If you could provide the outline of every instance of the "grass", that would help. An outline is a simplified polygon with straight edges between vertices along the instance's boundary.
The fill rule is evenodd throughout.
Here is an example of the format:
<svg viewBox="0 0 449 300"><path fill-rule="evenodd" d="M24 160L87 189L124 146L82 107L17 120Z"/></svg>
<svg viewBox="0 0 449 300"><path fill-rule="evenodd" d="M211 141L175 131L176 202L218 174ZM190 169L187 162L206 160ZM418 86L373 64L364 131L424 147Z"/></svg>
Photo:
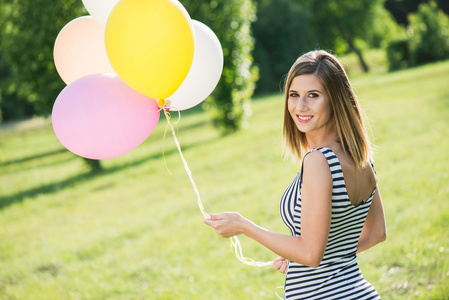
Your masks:
<svg viewBox="0 0 449 300"><path fill-rule="evenodd" d="M81 159L65 150L55 137L48 119L33 127L11 126L0 130L0 299L275 299L274 289L283 284L283 276L269 268L256 268L243 265L232 255L228 240L217 237L210 228L203 224L194 193L170 134L164 135L166 122L162 118L156 129L144 143L129 153L117 158L103 161L104 173L89 175ZM358 261L364 275L377 289L384 299L449 299L449 162L448 140L449 116L449 61L404 71L353 76L352 82L369 118L377 149L375 164L386 211L388 234L387 241L359 255ZM272 95L254 100L248 128L232 135L222 136L212 127L206 113L185 113L179 122L177 134L207 211L212 213L227 210L238 211L262 226L287 235L288 231L280 219L278 211L279 198L300 167L281 158L282 96ZM275 256L248 239L241 238L245 255L260 261L272 260Z"/></svg>

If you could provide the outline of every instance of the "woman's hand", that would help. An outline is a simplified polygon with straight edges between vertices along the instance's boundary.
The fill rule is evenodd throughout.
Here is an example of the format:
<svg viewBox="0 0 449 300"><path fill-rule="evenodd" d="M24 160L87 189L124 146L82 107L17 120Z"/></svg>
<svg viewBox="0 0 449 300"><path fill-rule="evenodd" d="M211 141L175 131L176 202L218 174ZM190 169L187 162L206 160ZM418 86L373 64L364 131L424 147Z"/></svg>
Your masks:
<svg viewBox="0 0 449 300"><path fill-rule="evenodd" d="M274 260L273 269L278 270L282 273L285 274L288 266L288 260L282 257L278 257L278 258Z"/></svg>
<svg viewBox="0 0 449 300"><path fill-rule="evenodd" d="M227 213L214 214L208 215L211 217L205 219L204 223L214 228L217 234L224 238L228 238L244 233L245 225L248 220L243 217L238 213L234 212L225 212Z"/></svg>

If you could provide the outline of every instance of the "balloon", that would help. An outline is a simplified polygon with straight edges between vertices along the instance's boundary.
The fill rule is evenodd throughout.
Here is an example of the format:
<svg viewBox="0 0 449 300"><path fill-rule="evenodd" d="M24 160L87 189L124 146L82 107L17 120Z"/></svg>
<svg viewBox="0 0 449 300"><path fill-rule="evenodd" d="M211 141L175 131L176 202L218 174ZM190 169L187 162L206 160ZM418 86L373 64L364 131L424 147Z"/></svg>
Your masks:
<svg viewBox="0 0 449 300"><path fill-rule="evenodd" d="M119 156L134 149L148 137L155 127L159 119L158 107L155 100L147 97L133 90L127 85L115 74L92 74L76 80L64 88L56 99L52 113L53 129L58 139L67 149L80 156L92 159L105 159Z"/></svg>
<svg viewBox="0 0 449 300"><path fill-rule="evenodd" d="M194 44L193 31L189 15L183 6L177 0L120 0L113 9L108 19L105 30L105 41L107 54L112 65L116 72L129 86L143 94L155 99L163 99L173 94L184 80L192 64L194 52Z"/></svg>
<svg viewBox="0 0 449 300"><path fill-rule="evenodd" d="M192 24L194 29L195 42L194 55L192 66L186 78L181 85L169 99L171 102L170 109L175 110L184 110L192 107L198 104L208 97L212 92L220 79L223 68L223 53L220 42L212 30L204 24L196 20L192 20Z"/></svg>
<svg viewBox="0 0 449 300"><path fill-rule="evenodd" d="M104 28L90 16L84 16L73 20L64 26L58 35L55 42L54 49L54 60L56 68L60 76L67 85L77 79L90 74L115 72L109 62L106 52L104 41Z"/></svg>
<svg viewBox="0 0 449 300"><path fill-rule="evenodd" d="M83 3L87 10L94 19L100 24L104 27L105 27L107 21L110 13L119 0L82 0Z"/></svg>

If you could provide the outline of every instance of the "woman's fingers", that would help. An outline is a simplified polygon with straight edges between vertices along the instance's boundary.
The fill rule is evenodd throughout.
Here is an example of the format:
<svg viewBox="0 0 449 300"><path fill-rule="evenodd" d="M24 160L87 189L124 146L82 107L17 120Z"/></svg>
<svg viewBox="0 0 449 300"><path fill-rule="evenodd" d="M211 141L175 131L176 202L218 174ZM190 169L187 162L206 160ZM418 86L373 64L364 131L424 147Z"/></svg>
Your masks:
<svg viewBox="0 0 449 300"><path fill-rule="evenodd" d="M288 260L282 257L279 257L272 261L274 262L273 266L273 269L278 270L282 273L284 273L285 275L288 265Z"/></svg>
<svg viewBox="0 0 449 300"><path fill-rule="evenodd" d="M209 215L209 218L204 219L204 223L214 228L215 232L220 236L224 238L228 238L237 235L235 227L235 219L234 219L232 214L230 213L222 213L220 214L213 214Z"/></svg>
<svg viewBox="0 0 449 300"><path fill-rule="evenodd" d="M204 219L204 223L214 228L217 234L222 237L227 238L238 235L242 233L242 218L240 214L235 212L224 212L226 213L214 214L210 214Z"/></svg>
<svg viewBox="0 0 449 300"><path fill-rule="evenodd" d="M273 269L275 270L279 270L283 264L283 263L282 261L278 261L273 264Z"/></svg>
<svg viewBox="0 0 449 300"><path fill-rule="evenodd" d="M288 266L288 261L286 260L285 259L282 263L282 264L279 270L280 272L285 274Z"/></svg>

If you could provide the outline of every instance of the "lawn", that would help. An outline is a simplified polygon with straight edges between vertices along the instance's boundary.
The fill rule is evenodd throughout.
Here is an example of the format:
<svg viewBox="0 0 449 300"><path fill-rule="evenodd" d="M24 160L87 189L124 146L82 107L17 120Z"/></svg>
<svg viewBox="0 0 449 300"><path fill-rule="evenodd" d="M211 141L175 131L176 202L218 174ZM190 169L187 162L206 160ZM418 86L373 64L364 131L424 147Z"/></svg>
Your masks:
<svg viewBox="0 0 449 300"><path fill-rule="evenodd" d="M242 265L231 252L229 240L217 237L210 227L205 226L191 185L170 133L165 134L166 122L161 115L161 120L149 138L133 151L120 157L103 161L104 172L90 175L81 159L64 149L54 135L49 119L0 126L0 299L276 299L275 288L283 284L284 276L268 267L259 268ZM449 61L398 72L355 75L350 79L371 122L371 131L377 146L375 162L386 213L388 232L387 241L359 255L358 260L366 279L374 285L384 299L448 299L449 289ZM213 128L207 114L200 112L184 112L177 126L177 135L206 208L207 212L238 211L260 225L277 232L289 234L277 211L280 197L300 167L281 158L281 142L283 99L280 94L253 99L252 105L253 113L244 129L234 134L223 136ZM260 261L272 260L275 256L252 241L241 237L244 255Z"/></svg>

